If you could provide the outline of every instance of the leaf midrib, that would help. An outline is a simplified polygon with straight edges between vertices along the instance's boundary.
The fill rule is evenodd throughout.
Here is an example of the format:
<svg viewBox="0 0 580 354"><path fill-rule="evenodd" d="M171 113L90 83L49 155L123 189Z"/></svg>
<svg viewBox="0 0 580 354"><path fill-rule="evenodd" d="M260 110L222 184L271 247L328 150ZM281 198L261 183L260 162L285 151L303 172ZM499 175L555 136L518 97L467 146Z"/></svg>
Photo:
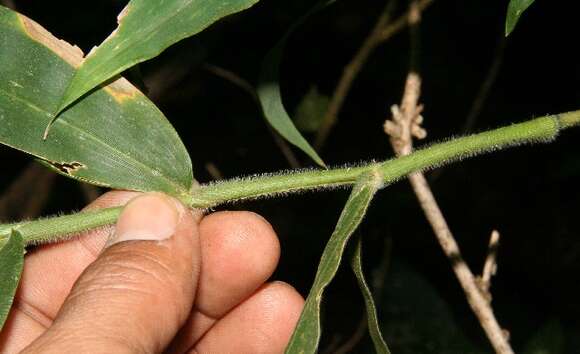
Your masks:
<svg viewBox="0 0 580 354"><path fill-rule="evenodd" d="M100 144L109 148L115 152L125 157L130 161L134 162L138 165L146 168L147 169L152 169L152 167L113 147L89 132L79 127L74 125L66 120L66 118L61 116L58 121L85 134L94 141ZM31 108L40 112L47 114L47 116L51 116L52 114L44 109L18 96L11 94L5 90L0 87L0 92L9 97L14 99ZM159 173L159 177L165 181L170 185L175 188L177 192L185 192L187 189L173 181L173 180L167 177L163 172L156 169Z"/></svg>

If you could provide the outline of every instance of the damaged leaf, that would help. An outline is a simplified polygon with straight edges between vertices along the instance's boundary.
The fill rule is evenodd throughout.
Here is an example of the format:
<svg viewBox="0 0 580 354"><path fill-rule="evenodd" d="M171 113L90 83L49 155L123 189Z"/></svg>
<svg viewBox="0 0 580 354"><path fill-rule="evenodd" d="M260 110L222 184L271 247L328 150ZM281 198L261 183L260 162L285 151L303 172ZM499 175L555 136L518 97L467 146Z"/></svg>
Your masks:
<svg viewBox="0 0 580 354"><path fill-rule="evenodd" d="M3 79L0 83L0 142L38 157L44 164L67 176L97 185L121 189L144 191L161 191L178 197L186 195L192 187L193 179L191 163L186 150L174 129L159 110L143 94L124 79L119 79L93 92L77 104L64 112L55 123L47 140L42 139L44 130L58 106L65 90L82 58L82 54L79 49L57 39L35 22L4 7L0 7L0 75Z"/></svg>
<svg viewBox="0 0 580 354"><path fill-rule="evenodd" d="M247 9L260 0L168 0L162 1L140 0L132 0L118 17L119 26L100 46L91 51L84 61L64 94L58 108L59 112L95 87L136 64L152 58L158 55L165 49L176 42L200 32L216 21L231 14Z"/></svg>
<svg viewBox="0 0 580 354"><path fill-rule="evenodd" d="M56 170L60 173L65 175L74 176L75 172L82 168L86 168L86 166L81 163L75 161L75 162L66 163L68 162L62 162L44 161L40 160L41 163L48 166L49 167Z"/></svg>

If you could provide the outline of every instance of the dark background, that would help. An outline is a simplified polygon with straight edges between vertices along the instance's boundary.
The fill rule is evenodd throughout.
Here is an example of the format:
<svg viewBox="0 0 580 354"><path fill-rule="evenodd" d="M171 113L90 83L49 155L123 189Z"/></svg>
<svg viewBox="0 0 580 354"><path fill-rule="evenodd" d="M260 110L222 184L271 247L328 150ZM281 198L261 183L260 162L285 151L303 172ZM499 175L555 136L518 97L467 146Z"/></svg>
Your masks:
<svg viewBox="0 0 580 354"><path fill-rule="evenodd" d="M516 353L579 353L580 309L580 237L578 183L580 179L579 130L563 132L555 143L520 147L451 165L428 173L432 188L474 274L481 272L491 231L496 228L502 235L498 258L498 275L492 279L493 304L500 324L509 330ZM472 130L479 131L548 114L580 109L577 12L571 8L573 2L539 0L531 6L505 44L501 44L507 1L437 0L423 15L419 61L423 81L424 125L429 135L424 144L462 134L467 115L494 60L502 54L498 75ZM306 0L263 0L252 9L224 20L195 37L179 43L140 67L151 97L172 122L190 151L196 177L201 183L213 179L204 166L213 163L225 178L289 168L250 95L204 69L207 64L222 67L255 84L263 57L292 23L314 3ZM403 181L379 192L359 233L364 237L365 267L369 280L390 253L386 274L374 277L383 287L378 300L384 332L394 353L479 353L492 352L407 182ZM291 114L305 94L314 84L322 94L330 95L343 69L370 30L385 4L378 0L340 0L302 25L289 41L282 66L281 84L286 107ZM409 63L409 31L403 30L375 51L356 81L321 156L330 165L390 158L393 154L382 127L391 105L399 102ZM248 209L265 215L279 234L283 249L281 264L273 278L291 283L306 296L321 253L348 195L346 190L235 204L227 209ZM14 2L18 10L43 25L58 37L80 46L86 52L103 40L116 26L115 15L124 7L124 1L19 1ZM350 268L343 267L324 299L324 334L320 352L333 352L352 337L365 311ZM43 216L81 208L87 199L77 183L58 176L51 188L47 204L41 210ZM0 190L7 188L31 162L29 157L5 147L0 149L1 170ZM365 335L353 351L369 353L370 341ZM18 218L19 203L0 217ZM313 165L305 155L295 150L304 167ZM400 0L395 14L401 14L408 4ZM385 254L385 240L390 240L391 250Z"/></svg>

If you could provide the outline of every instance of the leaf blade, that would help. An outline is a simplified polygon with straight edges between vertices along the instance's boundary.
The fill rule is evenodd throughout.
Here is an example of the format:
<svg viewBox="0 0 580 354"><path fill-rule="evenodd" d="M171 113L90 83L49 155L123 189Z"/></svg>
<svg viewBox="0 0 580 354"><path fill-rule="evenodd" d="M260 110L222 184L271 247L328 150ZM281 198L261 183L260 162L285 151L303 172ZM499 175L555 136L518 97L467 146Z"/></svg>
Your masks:
<svg viewBox="0 0 580 354"><path fill-rule="evenodd" d="M10 311L19 282L23 267L24 261L24 242L21 235L17 232L13 231L7 242L0 250L0 329L2 329Z"/></svg>
<svg viewBox="0 0 580 354"><path fill-rule="evenodd" d="M382 178L378 174L371 173L361 176L352 191L340 216L334 231L327 244L320 261L314 283L306 300L304 308L294 332L286 350L286 354L303 353L316 353L321 333L320 312L322 296L325 289L330 283L336 274L347 243L353 233L361 222L374 195L381 185Z"/></svg>
<svg viewBox="0 0 580 354"><path fill-rule="evenodd" d="M194 182L191 164L188 153L176 132L160 111L143 94L124 79L119 79L88 95L76 105L65 111L55 123L50 138L42 140L43 132L59 102L82 56L75 48L57 39L35 22L10 10L0 7L0 75L3 79L0 83L0 143L4 144L36 156L58 172L72 178L98 185L115 188L145 191L161 191L176 196L184 195L191 189Z"/></svg>
<svg viewBox="0 0 580 354"><path fill-rule="evenodd" d="M162 1L140 0L131 0L118 17L119 26L103 43L88 55L75 75L63 96L57 112L60 112L88 92L102 83L136 64L155 57L168 47L177 42L200 32L223 17L247 9L260 0L224 0L214 1L192 0L168 0Z"/></svg>
<svg viewBox="0 0 580 354"><path fill-rule="evenodd" d="M367 316L369 333L374 345L376 353L381 354L391 354L387 344L384 339L379 326L377 312L372 293L364 277L364 273L362 267L362 238L358 238L355 248L355 251L351 260L351 265L364 299Z"/></svg>
<svg viewBox="0 0 580 354"><path fill-rule="evenodd" d="M269 124L283 137L289 142L300 149L319 165L326 168L326 165L318 154L298 130L284 107L279 82L280 65L283 53L287 40L292 33L297 28L308 18L313 14L337 0L326 0L319 2L308 12L297 21L290 28L282 38L266 55L262 63L262 68L257 89L257 93L264 116Z"/></svg>
<svg viewBox="0 0 580 354"><path fill-rule="evenodd" d="M508 5L505 27L505 37L509 36L513 31L522 14L535 0L511 0Z"/></svg>

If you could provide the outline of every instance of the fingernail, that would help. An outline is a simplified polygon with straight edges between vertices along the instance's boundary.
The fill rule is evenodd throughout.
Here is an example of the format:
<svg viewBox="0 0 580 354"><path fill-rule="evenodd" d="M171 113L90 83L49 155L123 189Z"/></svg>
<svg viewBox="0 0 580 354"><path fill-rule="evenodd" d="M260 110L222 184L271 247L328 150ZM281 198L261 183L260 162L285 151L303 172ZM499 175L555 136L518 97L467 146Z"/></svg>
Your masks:
<svg viewBox="0 0 580 354"><path fill-rule="evenodd" d="M160 193L150 193L138 197L129 202L120 215L114 234L108 240L106 247L125 241L140 240L153 240L160 241L170 238L175 232L178 224L185 209L183 205L177 201Z"/></svg>

